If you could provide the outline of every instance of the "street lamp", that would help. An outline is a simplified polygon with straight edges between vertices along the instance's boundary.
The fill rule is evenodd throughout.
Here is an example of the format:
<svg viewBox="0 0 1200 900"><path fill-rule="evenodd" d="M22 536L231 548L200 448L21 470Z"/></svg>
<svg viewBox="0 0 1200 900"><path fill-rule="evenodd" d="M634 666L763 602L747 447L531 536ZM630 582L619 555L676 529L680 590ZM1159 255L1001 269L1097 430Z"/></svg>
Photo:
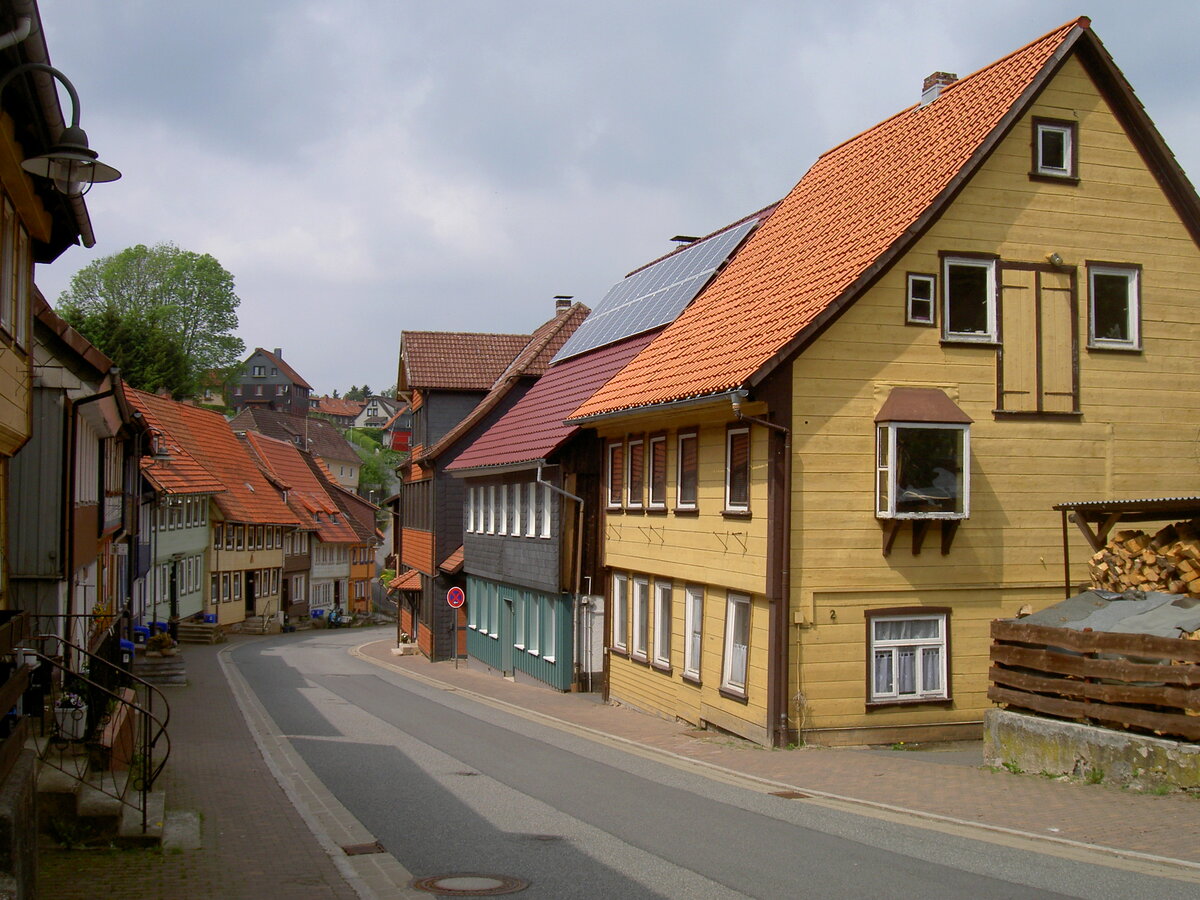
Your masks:
<svg viewBox="0 0 1200 900"><path fill-rule="evenodd" d="M71 124L63 129L56 142L47 152L22 161L22 168L31 174L50 179L57 191L68 197L82 197L94 183L116 181L122 174L114 168L98 161L98 154L89 148L86 133L79 127L80 109L78 95L73 85L65 75L50 65L42 63L25 63L10 70L0 81L0 95L14 77L28 71L44 71L61 82L70 97L72 105Z"/></svg>

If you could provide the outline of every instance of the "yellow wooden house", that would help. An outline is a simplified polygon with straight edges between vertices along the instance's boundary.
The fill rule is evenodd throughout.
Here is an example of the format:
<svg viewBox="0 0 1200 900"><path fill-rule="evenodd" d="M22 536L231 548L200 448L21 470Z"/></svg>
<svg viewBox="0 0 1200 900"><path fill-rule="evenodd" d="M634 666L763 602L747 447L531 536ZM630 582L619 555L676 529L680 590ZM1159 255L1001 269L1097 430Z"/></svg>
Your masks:
<svg viewBox="0 0 1200 900"><path fill-rule="evenodd" d="M838 745L978 736L986 701L990 620L1049 604L1063 595L1062 524L1053 504L1075 497L1131 498L1195 494L1200 380L1200 201L1086 18L1081 17L963 79L941 72L926 80L919 102L822 155L779 207L692 305L572 417L606 438L605 560L609 570L609 696L637 707L778 745L797 740ZM1081 535L1071 534L1072 578L1082 582L1088 550Z"/></svg>

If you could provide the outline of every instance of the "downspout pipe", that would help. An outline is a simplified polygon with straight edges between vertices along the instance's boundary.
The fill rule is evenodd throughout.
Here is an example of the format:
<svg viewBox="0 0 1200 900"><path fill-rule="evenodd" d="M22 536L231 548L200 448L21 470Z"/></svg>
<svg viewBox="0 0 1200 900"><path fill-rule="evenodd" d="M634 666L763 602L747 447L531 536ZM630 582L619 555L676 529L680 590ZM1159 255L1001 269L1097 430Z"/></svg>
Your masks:
<svg viewBox="0 0 1200 900"><path fill-rule="evenodd" d="M790 541L792 474L792 436L789 428L765 419L743 414L740 403L749 395L744 390L730 394L733 411L738 421L760 425L782 436L784 461L781 488L783 493L778 516L771 520L768 546L779 547L780 576L768 598L770 602L769 641L772 664L768 668L768 733L771 746L780 747L788 741L788 687L789 649L787 616L790 593Z"/></svg>
<svg viewBox="0 0 1200 900"><path fill-rule="evenodd" d="M572 663L573 677L578 685L581 675L579 625L580 604L579 600L581 588L584 511L584 501L582 497L573 494L543 479L544 463L539 462L536 472L536 481L557 494L577 502L577 518L574 569L574 586L572 602L573 642L573 658Z"/></svg>

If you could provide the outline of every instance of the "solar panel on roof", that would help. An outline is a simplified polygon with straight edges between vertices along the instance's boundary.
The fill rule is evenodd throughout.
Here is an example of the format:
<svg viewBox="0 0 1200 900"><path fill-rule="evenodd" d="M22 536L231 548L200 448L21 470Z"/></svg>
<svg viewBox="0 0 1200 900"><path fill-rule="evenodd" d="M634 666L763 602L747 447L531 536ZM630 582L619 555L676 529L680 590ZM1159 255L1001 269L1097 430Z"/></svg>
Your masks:
<svg viewBox="0 0 1200 900"><path fill-rule="evenodd" d="M706 239L692 244L655 263L628 276L615 284L554 357L552 363L560 361L672 322L698 294L751 230L758 224L758 219L752 219Z"/></svg>

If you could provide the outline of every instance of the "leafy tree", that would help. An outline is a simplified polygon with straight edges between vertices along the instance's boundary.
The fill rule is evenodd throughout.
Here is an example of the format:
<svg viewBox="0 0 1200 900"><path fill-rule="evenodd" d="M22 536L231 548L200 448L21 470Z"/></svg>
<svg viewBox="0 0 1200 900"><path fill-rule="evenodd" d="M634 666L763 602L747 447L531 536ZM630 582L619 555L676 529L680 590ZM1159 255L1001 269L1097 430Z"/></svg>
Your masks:
<svg viewBox="0 0 1200 900"><path fill-rule="evenodd" d="M234 292L234 279L213 256L184 250L169 242L152 246L138 245L94 261L76 273L59 299L59 314L112 359L132 386L147 390L168 389L176 398L196 395L206 373L236 366L246 347L234 334L240 300Z"/></svg>
<svg viewBox="0 0 1200 900"><path fill-rule="evenodd" d="M348 400L363 401L367 399L371 394L370 386L365 384L361 387L354 385L344 394L344 399Z"/></svg>

